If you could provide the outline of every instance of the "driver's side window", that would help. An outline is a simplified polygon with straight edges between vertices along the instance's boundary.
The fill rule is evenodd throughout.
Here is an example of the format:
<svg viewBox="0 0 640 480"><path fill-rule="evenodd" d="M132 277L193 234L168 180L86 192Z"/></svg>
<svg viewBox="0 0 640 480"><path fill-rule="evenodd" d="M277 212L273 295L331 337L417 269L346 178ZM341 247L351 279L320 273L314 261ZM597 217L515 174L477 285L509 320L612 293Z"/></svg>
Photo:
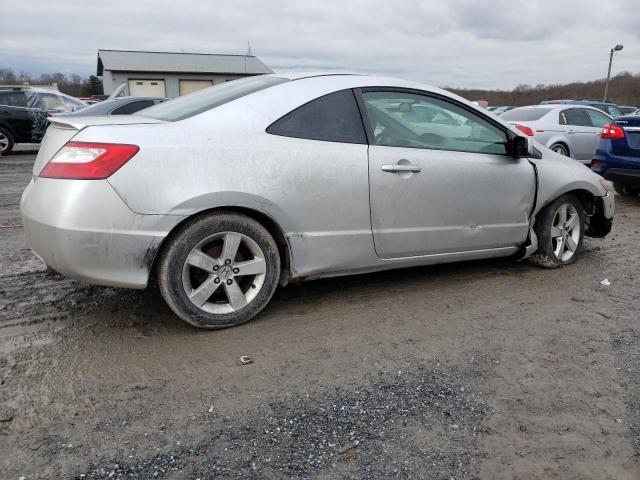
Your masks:
<svg viewBox="0 0 640 480"><path fill-rule="evenodd" d="M457 105L438 98L408 92L386 91L364 91L362 94L371 126L375 144L386 146L434 149L503 155L507 155L507 137L504 131L478 115Z"/></svg>

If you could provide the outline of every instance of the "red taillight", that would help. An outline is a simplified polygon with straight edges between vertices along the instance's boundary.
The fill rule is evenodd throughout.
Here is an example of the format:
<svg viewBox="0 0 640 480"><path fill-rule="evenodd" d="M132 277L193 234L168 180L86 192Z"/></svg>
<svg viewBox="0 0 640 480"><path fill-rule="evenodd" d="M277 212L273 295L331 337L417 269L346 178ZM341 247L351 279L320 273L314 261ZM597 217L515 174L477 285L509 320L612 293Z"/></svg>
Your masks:
<svg viewBox="0 0 640 480"><path fill-rule="evenodd" d="M135 145L80 142L70 141L59 151L53 157L40 173L40 177L64 179L73 179L94 180L108 178L120 168L139 151L139 147Z"/></svg>
<svg viewBox="0 0 640 480"><path fill-rule="evenodd" d="M534 136L534 132L533 131L530 127L522 125L515 125L516 128L528 136Z"/></svg>
<svg viewBox="0 0 640 480"><path fill-rule="evenodd" d="M625 137L625 131L620 127L615 125L607 124L602 127L602 129L600 133L600 137L604 139L621 139Z"/></svg>

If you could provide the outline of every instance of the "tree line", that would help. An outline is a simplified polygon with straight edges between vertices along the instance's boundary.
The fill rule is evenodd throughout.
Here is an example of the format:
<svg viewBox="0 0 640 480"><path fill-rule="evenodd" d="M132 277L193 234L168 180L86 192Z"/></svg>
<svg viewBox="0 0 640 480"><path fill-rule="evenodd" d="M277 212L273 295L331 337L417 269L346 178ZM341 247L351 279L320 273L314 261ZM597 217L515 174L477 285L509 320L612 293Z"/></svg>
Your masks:
<svg viewBox="0 0 640 480"><path fill-rule="evenodd" d="M48 85L57 84L59 91L75 97L89 97L103 94L103 86L102 81L99 77L92 75L88 77L84 78L79 75L75 74L68 75L60 72L35 76L27 72L22 71L17 73L11 68L6 68L0 67L0 85L21 85L25 84L34 85Z"/></svg>
<svg viewBox="0 0 640 480"><path fill-rule="evenodd" d="M464 89L444 87L448 90L472 101L485 100L491 105L500 106L504 105L515 106L535 105L544 100L563 99L584 99L603 100L605 85L605 78L593 81L585 82L575 82L567 84L558 84L529 86L525 84L519 85L512 90L496 90ZM611 78L609 85L607 101L613 102L619 105L628 105L640 107L640 74L633 74L629 72L622 72Z"/></svg>

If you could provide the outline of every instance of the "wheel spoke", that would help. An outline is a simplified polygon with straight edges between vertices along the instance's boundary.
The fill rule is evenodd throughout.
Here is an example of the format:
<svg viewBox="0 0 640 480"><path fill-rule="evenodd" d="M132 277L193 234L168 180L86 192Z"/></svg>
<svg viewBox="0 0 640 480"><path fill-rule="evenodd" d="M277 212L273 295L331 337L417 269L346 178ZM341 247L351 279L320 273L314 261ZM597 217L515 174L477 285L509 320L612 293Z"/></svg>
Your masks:
<svg viewBox="0 0 640 480"><path fill-rule="evenodd" d="M224 283L224 288L229 301L229 303L234 310L238 310L242 308L247 305L247 301L245 296L237 282L234 282L230 285Z"/></svg>
<svg viewBox="0 0 640 480"><path fill-rule="evenodd" d="M567 220L567 205L563 204L558 211L559 222L557 223L561 226L565 225L565 224Z"/></svg>
<svg viewBox="0 0 640 480"><path fill-rule="evenodd" d="M575 213L566 221L565 225L565 229L569 231L570 231L577 226L579 222L577 213Z"/></svg>
<svg viewBox="0 0 640 480"><path fill-rule="evenodd" d="M200 307L206 303L206 302L217 289L221 283L215 283L215 277L211 275L196 289L189 295L190 300L196 305Z"/></svg>
<svg viewBox="0 0 640 480"><path fill-rule="evenodd" d="M564 237L560 237L557 241L557 246L555 254L558 259L561 260L565 249L565 242Z"/></svg>
<svg viewBox="0 0 640 480"><path fill-rule="evenodd" d="M563 234L562 230L559 227L553 226L551 228L551 237L553 238L557 238L562 236Z"/></svg>
<svg viewBox="0 0 640 480"><path fill-rule="evenodd" d="M566 244L568 248L571 252L575 252L577 248L577 244L576 243L571 236L568 236L566 239Z"/></svg>
<svg viewBox="0 0 640 480"><path fill-rule="evenodd" d="M238 276L253 275L264 274L266 271L266 263L264 259L260 258L255 258L249 261L234 263L234 267L238 268L239 270Z"/></svg>
<svg viewBox="0 0 640 480"><path fill-rule="evenodd" d="M210 273L213 272L213 266L220 264L217 260L211 257L200 250L192 250L189 254L186 260L186 263L191 266L204 270Z"/></svg>
<svg viewBox="0 0 640 480"><path fill-rule="evenodd" d="M230 260L233 262L239 247L241 240L241 235L237 233L233 232L233 233L230 232L225 234L223 247L220 259L223 263L226 260Z"/></svg>

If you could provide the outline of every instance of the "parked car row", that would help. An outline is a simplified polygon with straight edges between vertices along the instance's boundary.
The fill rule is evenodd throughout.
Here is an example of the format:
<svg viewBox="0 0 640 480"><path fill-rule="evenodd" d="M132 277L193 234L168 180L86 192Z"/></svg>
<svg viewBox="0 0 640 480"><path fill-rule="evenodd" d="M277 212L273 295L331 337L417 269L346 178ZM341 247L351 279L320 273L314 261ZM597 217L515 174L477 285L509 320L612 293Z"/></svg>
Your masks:
<svg viewBox="0 0 640 480"><path fill-rule="evenodd" d="M544 102L540 105L515 108L502 114L501 119L510 123L521 131L557 153L574 159L590 166L593 171L612 181L617 192L622 195L633 196L640 194L640 116L635 108L629 107L627 111L633 110L630 114L613 117L604 111L618 112L623 109L613 104L562 100Z"/></svg>
<svg viewBox="0 0 640 480"><path fill-rule="evenodd" d="M596 108L586 105L561 103L563 104L547 104L515 108L503 114L501 118L515 126L529 136L533 137L543 145L560 154L573 158L586 164L590 164L594 154L602 127L613 120L611 116Z"/></svg>
<svg viewBox="0 0 640 480"><path fill-rule="evenodd" d="M4 88L0 87L0 154L10 153L16 143L40 143L44 135L51 116L123 115L131 114L154 105L167 99L162 97L120 97L104 101L100 98L77 99L57 91L25 87Z"/></svg>

